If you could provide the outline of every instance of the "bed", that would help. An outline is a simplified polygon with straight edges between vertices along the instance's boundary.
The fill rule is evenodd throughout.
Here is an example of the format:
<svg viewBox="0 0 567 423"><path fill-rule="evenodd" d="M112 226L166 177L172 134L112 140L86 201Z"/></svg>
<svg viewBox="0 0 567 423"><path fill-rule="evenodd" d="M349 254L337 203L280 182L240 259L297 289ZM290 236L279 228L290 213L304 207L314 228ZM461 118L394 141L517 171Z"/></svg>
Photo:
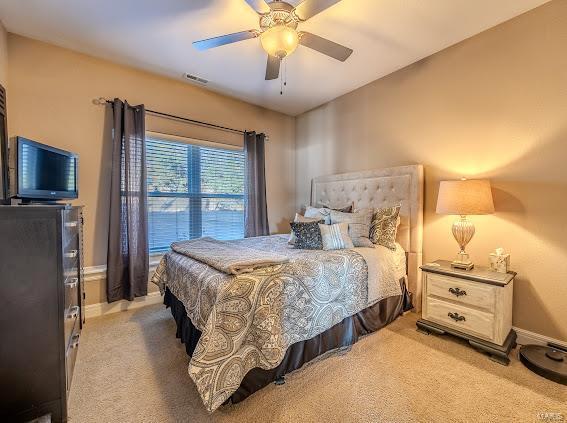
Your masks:
<svg viewBox="0 0 567 423"><path fill-rule="evenodd" d="M273 381L282 381L283 376L327 352L352 345L360 338L385 326L420 302L420 275L423 211L423 168L415 165L320 177L312 181L312 204L343 204L352 201L357 208L401 205L396 251L385 248L359 248L331 251L295 249L287 244L288 235L275 235L220 243L204 240L192 245L201 255L175 247L165 254L152 278L164 294L164 304L169 307L177 325L177 336L184 344L190 359L189 372L208 411L213 411L226 402L239 402ZM274 261L270 265L243 272L235 271L229 265L234 255L245 259L254 252Z"/></svg>

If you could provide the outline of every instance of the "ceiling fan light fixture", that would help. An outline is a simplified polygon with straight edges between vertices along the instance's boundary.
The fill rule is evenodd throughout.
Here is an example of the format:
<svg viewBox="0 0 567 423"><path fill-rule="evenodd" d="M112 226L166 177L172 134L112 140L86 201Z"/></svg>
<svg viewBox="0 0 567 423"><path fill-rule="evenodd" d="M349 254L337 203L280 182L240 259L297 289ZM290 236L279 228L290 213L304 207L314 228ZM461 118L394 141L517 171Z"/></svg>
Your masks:
<svg viewBox="0 0 567 423"><path fill-rule="evenodd" d="M299 35L295 29L284 25L277 25L268 29L261 34L260 39L263 49L270 55L282 59L295 51L299 44Z"/></svg>
<svg viewBox="0 0 567 423"><path fill-rule="evenodd" d="M258 14L259 22L259 29L252 29L196 41L192 42L195 48L202 51L255 38L260 38L261 44L267 55L267 60L265 80L270 81L280 77L280 68L284 58L292 54L300 44L305 47L323 54L332 58L343 62L349 58L353 50L330 40L305 31L298 31L298 26L305 21L329 8L342 0L297 0L293 2L289 0L243 0ZM283 78L282 87L287 84ZM300 4L296 7L292 4Z"/></svg>

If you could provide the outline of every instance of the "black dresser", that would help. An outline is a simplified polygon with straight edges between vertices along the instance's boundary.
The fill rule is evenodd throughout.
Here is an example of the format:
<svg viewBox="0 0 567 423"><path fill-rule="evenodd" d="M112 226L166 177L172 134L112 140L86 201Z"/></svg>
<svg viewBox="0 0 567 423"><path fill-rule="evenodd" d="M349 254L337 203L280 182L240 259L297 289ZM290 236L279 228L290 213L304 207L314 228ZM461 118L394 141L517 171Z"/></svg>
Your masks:
<svg viewBox="0 0 567 423"><path fill-rule="evenodd" d="M67 403L84 318L82 208L62 205L50 206L23 205L19 206L0 206L0 421L24 422L50 413L52 422L67 421Z"/></svg>

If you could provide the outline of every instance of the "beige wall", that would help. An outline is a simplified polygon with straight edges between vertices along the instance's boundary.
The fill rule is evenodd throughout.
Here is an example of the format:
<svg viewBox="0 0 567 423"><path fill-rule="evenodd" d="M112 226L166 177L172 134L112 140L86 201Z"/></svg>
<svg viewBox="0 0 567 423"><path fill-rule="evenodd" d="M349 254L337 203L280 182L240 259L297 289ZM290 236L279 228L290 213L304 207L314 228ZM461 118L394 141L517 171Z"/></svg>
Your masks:
<svg viewBox="0 0 567 423"><path fill-rule="evenodd" d="M489 177L492 181L497 214L486 216L473 216L478 232L468 248L473 260L486 266L489 251L500 245L511 253L512 267L518 272L514 298L514 326L567 341L567 102L567 1L556 0L302 115L298 117L296 127L296 207L309 202L310 178L319 175L415 163L424 163L426 174L426 206L424 236L424 261L453 257L458 248L451 234L452 217L435 215L435 207L439 180L462 177Z"/></svg>
<svg viewBox="0 0 567 423"><path fill-rule="evenodd" d="M8 127L10 136L21 135L79 153L79 167L80 199L76 202L85 205L85 249L87 266L102 265L106 262L109 172L109 148L103 144L105 108L93 105L92 100L100 96L125 98L132 104L144 103L147 108L238 128L265 132L271 137L266 147L269 218L272 232L288 230L288 219L294 212L294 152L295 122L294 118L258 107L182 82L147 73L12 34L8 34L10 81ZM174 125L167 121L151 118L147 124L148 129L176 132L191 136L238 143L242 140L223 132L205 132L200 128L190 128L184 125ZM98 303L103 298L104 286L98 281L87 285L87 303Z"/></svg>
<svg viewBox="0 0 567 423"><path fill-rule="evenodd" d="M0 85L7 87L8 57L8 35L1 21L0 22Z"/></svg>
<svg viewBox="0 0 567 423"><path fill-rule="evenodd" d="M567 225L563 224L567 202L567 172L563 163L567 152L567 60L564 52L567 41L567 2L557 0L344 96L294 119L177 81L160 77L18 36L9 34L9 134L23 135L80 153L80 201L86 208L86 265L105 264L108 184L108 148L103 146L104 110L90 103L97 96L126 98L130 103L144 103L150 108L242 128L268 132L271 138L267 150L268 201L272 231L287 231L287 222L297 208L308 202L312 176L421 162L426 168L425 260L453 257L457 247L449 231L452 218L434 214L438 180L462 176L491 178L497 211L496 215L473 217L478 232L468 249L476 263L486 264L488 251L501 245L512 253L512 266L519 274L516 284L514 325L563 340L567 340ZM238 142L224 133L210 133L153 119L147 121L149 129L177 132L192 136ZM87 302L96 303L105 297L102 280L87 283ZM0 29L0 83L6 76L5 32Z"/></svg>

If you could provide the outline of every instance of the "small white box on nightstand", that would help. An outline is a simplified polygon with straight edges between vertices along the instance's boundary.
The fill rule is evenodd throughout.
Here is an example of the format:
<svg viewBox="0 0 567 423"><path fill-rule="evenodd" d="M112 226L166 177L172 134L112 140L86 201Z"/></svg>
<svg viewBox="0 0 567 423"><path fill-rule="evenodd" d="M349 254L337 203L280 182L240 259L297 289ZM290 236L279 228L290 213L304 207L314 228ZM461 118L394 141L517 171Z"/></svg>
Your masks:
<svg viewBox="0 0 567 423"><path fill-rule="evenodd" d="M510 254L504 254L502 249L498 249L493 253L489 253L490 270L502 273L508 273L510 266Z"/></svg>

